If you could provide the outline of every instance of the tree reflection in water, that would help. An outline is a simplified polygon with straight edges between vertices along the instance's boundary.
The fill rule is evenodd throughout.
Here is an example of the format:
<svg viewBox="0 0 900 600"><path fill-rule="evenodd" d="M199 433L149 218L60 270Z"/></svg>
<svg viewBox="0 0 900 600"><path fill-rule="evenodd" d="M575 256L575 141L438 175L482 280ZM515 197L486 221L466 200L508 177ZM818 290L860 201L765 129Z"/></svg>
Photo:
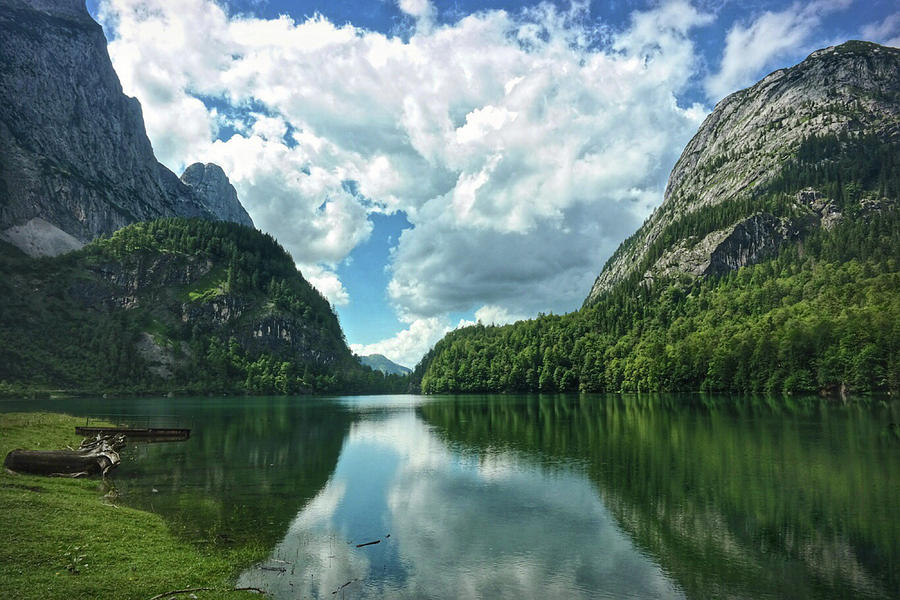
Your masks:
<svg viewBox="0 0 900 600"><path fill-rule="evenodd" d="M821 400L768 400L674 396L670 397L608 396L471 397L428 403L418 410L446 441L486 456L503 448L547 464L561 458L580 462L612 514L638 547L654 558L691 598L725 597L890 598L900 594L898 572L900 447L887 425L898 420L899 405L867 401L838 407Z"/></svg>
<svg viewBox="0 0 900 600"><path fill-rule="evenodd" d="M115 476L121 500L130 505L156 512L164 516L176 532L189 540L220 545L251 544L270 549L278 541L297 512L324 486L334 469L352 418L351 413L332 403L300 398L234 398L224 402L210 402L206 407L195 404L169 407L176 417L193 424L191 439L185 443L135 444L125 454L126 463Z"/></svg>
<svg viewBox="0 0 900 600"><path fill-rule="evenodd" d="M889 424L900 422L900 404L866 400L844 406L817 400L724 399L701 396L638 397L561 395L424 397L70 400L64 409L73 414L109 412L170 415L195 429L188 443L132 446L115 476L123 502L160 513L187 539L219 545L257 544L285 563L285 572L248 569L240 581L265 587L273 597L330 596L340 585L349 597L679 597L900 598L900 520L900 444ZM28 410L54 408L29 400ZM377 539L381 543L356 549L356 544Z"/></svg>

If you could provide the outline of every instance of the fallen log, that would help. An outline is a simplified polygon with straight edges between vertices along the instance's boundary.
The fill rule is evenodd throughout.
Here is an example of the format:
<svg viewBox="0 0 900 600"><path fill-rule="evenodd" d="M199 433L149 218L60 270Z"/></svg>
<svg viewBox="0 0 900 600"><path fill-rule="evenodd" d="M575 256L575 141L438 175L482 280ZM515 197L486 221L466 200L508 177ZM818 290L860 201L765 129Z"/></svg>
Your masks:
<svg viewBox="0 0 900 600"><path fill-rule="evenodd" d="M44 475L74 477L86 476L99 473L104 475L121 462L117 450L125 446L125 436L98 436L94 439L85 439L77 450L62 450L40 451L17 449L8 453L3 464L9 470L14 472Z"/></svg>

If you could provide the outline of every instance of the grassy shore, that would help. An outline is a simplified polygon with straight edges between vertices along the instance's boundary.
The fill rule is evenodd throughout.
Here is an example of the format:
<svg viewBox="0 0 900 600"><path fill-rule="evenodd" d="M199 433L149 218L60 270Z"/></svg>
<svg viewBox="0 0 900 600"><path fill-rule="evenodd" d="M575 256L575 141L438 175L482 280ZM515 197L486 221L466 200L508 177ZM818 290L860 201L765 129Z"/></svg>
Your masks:
<svg viewBox="0 0 900 600"><path fill-rule="evenodd" d="M229 591L239 570L264 556L265 548L202 548L176 538L159 515L118 505L114 498L105 497L104 483L97 479L78 480L9 474L4 470L0 475L0 586L4 600L147 599L170 590L204 587L215 589L193 592L200 599L221 599L260 598L256 593ZM82 420L60 414L24 413L20 414L0 414L0 457L15 448L54 449L78 446L81 438L74 434L74 426Z"/></svg>

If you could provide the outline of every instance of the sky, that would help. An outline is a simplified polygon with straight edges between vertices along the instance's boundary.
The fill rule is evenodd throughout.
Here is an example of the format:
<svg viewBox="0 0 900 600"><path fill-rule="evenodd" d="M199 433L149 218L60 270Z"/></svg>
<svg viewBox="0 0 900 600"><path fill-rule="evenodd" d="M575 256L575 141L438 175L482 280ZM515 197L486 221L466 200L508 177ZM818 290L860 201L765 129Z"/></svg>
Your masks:
<svg viewBox="0 0 900 600"><path fill-rule="evenodd" d="M900 13L894 0L816 0L811 2L700 0L527 3L502 0L87 0L88 9L104 28L111 59L126 93L140 100L147 131L158 160L177 173L197 160L222 165L257 227L275 236L291 254L302 274L332 302L351 348L359 355L378 353L411 368L450 329L477 322L503 324L545 313L565 313L579 308L608 257L662 202L666 181L684 146L719 100L777 69L794 65L814 50L857 38L900 47Z"/></svg>

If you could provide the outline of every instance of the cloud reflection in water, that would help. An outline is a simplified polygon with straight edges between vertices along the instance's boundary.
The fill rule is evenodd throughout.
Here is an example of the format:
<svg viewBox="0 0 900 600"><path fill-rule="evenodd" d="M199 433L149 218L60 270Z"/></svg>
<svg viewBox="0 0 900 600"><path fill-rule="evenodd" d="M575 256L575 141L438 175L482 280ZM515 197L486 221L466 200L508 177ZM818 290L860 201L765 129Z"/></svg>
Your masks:
<svg viewBox="0 0 900 600"><path fill-rule="evenodd" d="M275 598L330 598L342 595L354 598L549 598L553 597L676 598L683 595L654 563L637 551L615 523L588 479L571 467L550 468L534 464L509 450L475 453L448 447L412 412L370 414L352 427L333 475L323 490L301 510L268 561L243 573L237 585L260 586ZM376 540L380 543L359 548L355 545Z"/></svg>

